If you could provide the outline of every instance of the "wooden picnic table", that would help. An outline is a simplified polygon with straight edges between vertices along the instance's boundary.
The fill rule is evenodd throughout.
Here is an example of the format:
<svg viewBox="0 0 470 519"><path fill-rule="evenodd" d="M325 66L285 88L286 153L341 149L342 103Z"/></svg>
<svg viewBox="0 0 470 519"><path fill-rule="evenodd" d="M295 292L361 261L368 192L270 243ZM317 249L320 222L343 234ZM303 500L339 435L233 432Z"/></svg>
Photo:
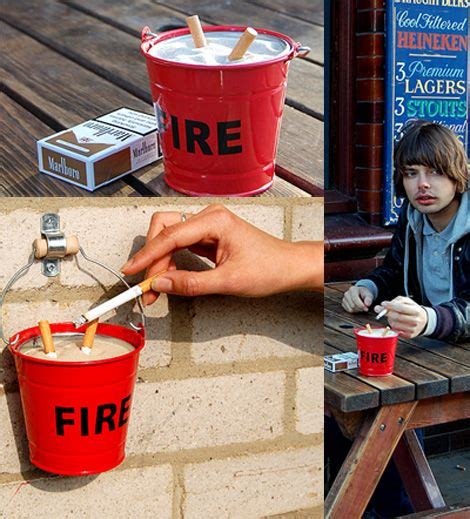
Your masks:
<svg viewBox="0 0 470 519"><path fill-rule="evenodd" d="M256 0L219 1L215 0L152 2L148 0L92 0L5 0L0 5L0 148L0 196L91 196L89 192L39 173L37 167L36 140L123 106L153 113L148 76L144 57L140 55L140 32L148 24L154 32L159 32L167 26L185 25L185 16L197 13L204 25L252 25L285 33L313 49L307 57L293 60L290 66L289 81L276 167L276 182L263 196L310 196L323 193L323 0ZM96 191L96 196L182 196L163 182L163 165L160 161Z"/></svg>
<svg viewBox="0 0 470 519"><path fill-rule="evenodd" d="M470 417L470 341L457 343L438 341L425 338L399 339L393 375L382 377L365 377L360 375L357 369L336 373L325 371L325 412L334 418L345 435L354 440L350 451L329 491L325 505L325 517L332 519L341 519L345 517L361 517L389 460L393 456L411 501L416 511L443 508L445 504L414 429L464 419ZM332 284L325 287L325 355L357 350L352 328L374 322L374 314L347 314L341 307L341 299L350 284Z"/></svg>

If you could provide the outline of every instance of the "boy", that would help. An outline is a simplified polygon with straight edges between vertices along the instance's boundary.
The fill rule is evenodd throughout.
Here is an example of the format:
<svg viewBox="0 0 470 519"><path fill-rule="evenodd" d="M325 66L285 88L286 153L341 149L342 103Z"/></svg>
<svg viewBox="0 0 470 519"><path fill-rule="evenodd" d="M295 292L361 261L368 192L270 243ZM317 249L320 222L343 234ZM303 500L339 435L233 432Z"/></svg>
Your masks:
<svg viewBox="0 0 470 519"><path fill-rule="evenodd" d="M390 326L405 337L411 338L420 335L439 339L460 340L470 338L470 209L468 160L462 145L452 131L441 125L424 121L416 121L409 125L394 152L397 194L408 199L402 209L397 227L383 265L359 281L344 294L342 305L347 312L367 311L374 301L382 302L373 309L378 313L384 309Z"/></svg>

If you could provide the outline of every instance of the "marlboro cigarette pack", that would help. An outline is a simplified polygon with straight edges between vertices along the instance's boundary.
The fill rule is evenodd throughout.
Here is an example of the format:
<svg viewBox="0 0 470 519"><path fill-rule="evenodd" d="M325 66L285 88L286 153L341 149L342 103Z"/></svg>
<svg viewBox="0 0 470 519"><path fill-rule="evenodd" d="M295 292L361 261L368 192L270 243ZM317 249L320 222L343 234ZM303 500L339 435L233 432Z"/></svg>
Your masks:
<svg viewBox="0 0 470 519"><path fill-rule="evenodd" d="M357 353L353 352L348 352L337 354L324 356L324 368L330 371L335 372L353 369L358 367L358 357Z"/></svg>
<svg viewBox="0 0 470 519"><path fill-rule="evenodd" d="M121 177L153 162L161 157L156 121L154 116L126 108L121 108L114 111L37 141L39 171L92 191Z"/></svg>

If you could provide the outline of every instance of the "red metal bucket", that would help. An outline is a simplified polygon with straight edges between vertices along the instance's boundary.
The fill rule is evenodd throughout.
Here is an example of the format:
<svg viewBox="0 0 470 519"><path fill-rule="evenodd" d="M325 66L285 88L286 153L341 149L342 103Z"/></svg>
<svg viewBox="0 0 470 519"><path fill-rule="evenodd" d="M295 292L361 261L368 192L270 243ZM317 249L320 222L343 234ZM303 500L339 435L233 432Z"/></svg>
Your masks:
<svg viewBox="0 0 470 519"><path fill-rule="evenodd" d="M398 340L398 333L391 331L384 336L380 335L376 336L359 333L366 331L366 328L358 328L353 330L356 336L358 352L359 371L362 375L369 376L384 376L392 373L394 364L396 348ZM380 329L378 328L373 328L372 331Z"/></svg>
<svg viewBox="0 0 470 519"><path fill-rule="evenodd" d="M67 475L85 475L103 472L118 466L125 458L125 444L131 404L140 352L144 345L144 331L138 332L118 325L98 324L97 335L118 338L133 346L133 350L120 356L102 360L67 362L31 357L20 352L19 347L31 339L40 336L39 328L35 327L24 330L10 340L9 349L14 356L19 382L21 398L30 450L30 459L34 465L49 472ZM76 329L72 323L51 323L52 334L83 333L85 328Z"/></svg>
<svg viewBox="0 0 470 519"><path fill-rule="evenodd" d="M292 39L282 34L257 28L258 33L278 37L289 45L288 53L266 61L251 63L208 65L169 61L150 54L152 47L165 40L188 34L190 29L178 29L154 36L147 27L142 30L141 52L145 56L150 79L151 91L160 131L166 182L177 191L194 196L247 196L262 192L273 184L275 161L286 89L289 61L303 52L309 52ZM233 31L242 32L246 27L226 26L204 27L205 34L221 31Z"/></svg>

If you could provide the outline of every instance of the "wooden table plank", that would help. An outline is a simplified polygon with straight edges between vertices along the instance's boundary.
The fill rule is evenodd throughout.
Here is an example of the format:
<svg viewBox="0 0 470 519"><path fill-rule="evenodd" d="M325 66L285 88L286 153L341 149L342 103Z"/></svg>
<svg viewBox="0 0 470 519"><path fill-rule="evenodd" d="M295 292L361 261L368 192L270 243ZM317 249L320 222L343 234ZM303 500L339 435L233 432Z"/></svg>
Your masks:
<svg viewBox="0 0 470 519"><path fill-rule="evenodd" d="M416 391L416 398L420 399L447 394L449 391L449 382L448 378L423 367L408 361L396 354L394 369L394 374L401 378L414 384ZM356 340L352 337L326 326L324 330L325 336L325 343L339 349L344 352L353 351L357 351Z"/></svg>
<svg viewBox="0 0 470 519"><path fill-rule="evenodd" d="M145 61L138 54L138 43L135 38L67 6L55 3L50 0L33 0L29 2L18 0L18 9L13 10L0 7L0 17L28 32L36 38L123 88L150 102L150 95ZM323 124L314 118L286 106L285 108L277 162L280 166L290 170L300 177L319 185L323 182ZM50 24L49 19L60 19L62 23ZM114 100L112 96L106 96L106 100ZM81 117L87 118L92 115L87 114ZM109 109L97 110L102 113ZM127 103L116 104L111 108Z"/></svg>
<svg viewBox="0 0 470 519"><path fill-rule="evenodd" d="M287 2L284 0L246 0L252 3L265 6L265 7L273 10L282 12L292 17L301 19L324 26L324 0L288 0Z"/></svg>
<svg viewBox="0 0 470 519"><path fill-rule="evenodd" d="M351 412L374 408L378 406L380 397L379 391L353 377L349 376L346 372L333 373L325 369L324 376L325 402L334 408L346 412ZM340 351L328 345L325 345L324 354L334 354Z"/></svg>
<svg viewBox="0 0 470 519"><path fill-rule="evenodd" d="M62 2L106 22L139 38L143 27L149 25L154 33L160 32L161 28L170 25L179 25L186 26L185 19L186 15L172 10L167 7L144 0L134 0L131 5L125 0L114 0L112 4L105 0L97 0L86 2L75 0L66 0ZM323 91L324 71L322 66L303 59L296 59L291 62L289 69L289 76L286 101L287 104L317 118L322 120L324 112L323 101ZM206 20L201 20L204 25L210 25ZM266 28L270 28L270 24Z"/></svg>
<svg viewBox="0 0 470 519"><path fill-rule="evenodd" d="M307 46L311 47L312 51L309 57L318 63L324 63L324 31L322 27L278 13L273 13L273 11L250 3L243 0L226 0L222 2L215 2L211 0L171 0L158 3L178 10L186 15L197 14L202 18L216 24L225 25L239 25L244 26L248 24L254 27L269 28L287 35Z"/></svg>
<svg viewBox="0 0 470 519"><path fill-rule="evenodd" d="M0 92L0 133L2 137L0 141L0 169L3 173L0 177L0 196L7 196L131 196L138 195L132 187L119 180L92 193L67 183L59 181L38 171L36 141L46 135L55 132L53 130L7 96Z"/></svg>

